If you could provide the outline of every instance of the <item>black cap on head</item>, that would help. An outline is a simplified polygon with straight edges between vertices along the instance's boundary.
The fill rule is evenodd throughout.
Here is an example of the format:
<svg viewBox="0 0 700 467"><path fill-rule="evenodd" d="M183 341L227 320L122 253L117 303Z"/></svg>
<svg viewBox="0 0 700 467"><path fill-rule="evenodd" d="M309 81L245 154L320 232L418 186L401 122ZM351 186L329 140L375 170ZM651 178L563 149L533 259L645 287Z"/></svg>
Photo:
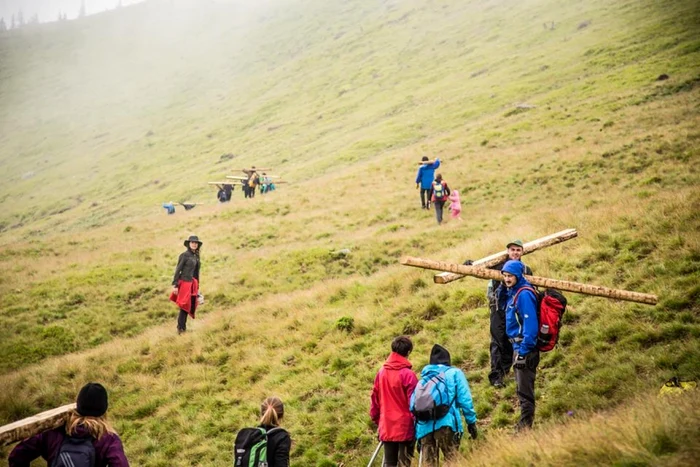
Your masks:
<svg viewBox="0 0 700 467"><path fill-rule="evenodd" d="M451 365L451 359L449 351L443 347L436 343L431 350L430 360L430 364L438 364Z"/></svg>
<svg viewBox="0 0 700 467"><path fill-rule="evenodd" d="M108 397L106 389L100 383L87 383L80 391L76 401L78 413L83 416L100 417L106 413L108 406Z"/></svg>
<svg viewBox="0 0 700 467"><path fill-rule="evenodd" d="M427 161L430 159L426 156L423 156L421 160L423 161Z"/></svg>

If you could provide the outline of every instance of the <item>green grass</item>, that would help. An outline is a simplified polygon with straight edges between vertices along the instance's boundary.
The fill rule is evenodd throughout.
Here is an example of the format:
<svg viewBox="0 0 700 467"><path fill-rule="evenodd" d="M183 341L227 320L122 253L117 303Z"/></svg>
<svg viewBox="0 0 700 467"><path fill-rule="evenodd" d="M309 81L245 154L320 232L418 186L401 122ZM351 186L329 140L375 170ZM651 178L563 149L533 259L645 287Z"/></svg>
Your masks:
<svg viewBox="0 0 700 467"><path fill-rule="evenodd" d="M628 437L640 452L580 435L599 426L599 411L623 421L641 409L632 401L654 391L669 377L700 378L700 226L698 102L699 14L693 2L587 2L581 6L530 0L505 6L500 2L396 2L294 0L249 6L186 4L173 11L155 1L84 19L0 36L0 162L3 168L0 222L1 311L0 424L70 401L86 380L102 380L110 389L111 413L133 464L153 466L223 465L229 462L235 430L254 423L261 398L278 394L288 406L285 426L293 433L293 465L363 465L376 443L367 413L370 385L396 334L410 334L415 341L414 370L426 365L431 344L443 343L469 378L485 440L462 447L467 463L487 463L494 448L507 443L518 413L513 382L500 392L488 386L488 316L484 283L470 278L448 286L432 285L432 274L398 266L398 257L408 255L460 262L492 254L515 236L528 240L574 226L580 237L525 258L537 275L658 294L660 303L652 307L571 294L559 348L543 357L537 381L538 425L566 431L551 457L540 458L526 439L528 460L546 464L680 465L698 444L662 421ZM172 271L184 239L192 232L204 239L202 285L207 302L185 336L174 339L176 309L167 300ZM463 221L437 227L431 213L419 210L414 181L417 159L424 154L443 158L446 181L462 193ZM250 165L269 165L291 182L270 195L245 201L238 190L229 205L218 205L206 182ZM159 203L189 199L209 203L168 217ZM695 419L698 405L692 397L680 407ZM671 407L669 420L678 421L681 413ZM648 403L651 415L667 407ZM555 30L543 29L544 21L555 21ZM571 429L570 410L581 428Z"/></svg>

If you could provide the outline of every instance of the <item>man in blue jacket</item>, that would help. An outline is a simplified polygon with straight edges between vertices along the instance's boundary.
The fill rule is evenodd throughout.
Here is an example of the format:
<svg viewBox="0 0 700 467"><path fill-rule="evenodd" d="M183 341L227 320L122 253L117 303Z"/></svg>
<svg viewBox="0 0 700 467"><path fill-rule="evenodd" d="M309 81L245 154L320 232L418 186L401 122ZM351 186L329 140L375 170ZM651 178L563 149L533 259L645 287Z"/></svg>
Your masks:
<svg viewBox="0 0 700 467"><path fill-rule="evenodd" d="M416 188L420 188L420 194L422 206L423 209L430 209L430 202L432 195L432 184L434 180L434 173L436 169L440 167L440 158L436 159L434 163L427 163L429 159L427 156L423 156L422 161L426 162L419 167L416 178Z"/></svg>
<svg viewBox="0 0 700 467"><path fill-rule="evenodd" d="M436 343L431 350L430 363L422 369L420 385L433 375L438 375L446 380L447 400L451 401L449 410L446 415L436 420L416 420L416 436L424 465L429 466L437 465L440 449L446 459L457 453L464 430L460 416L460 409L467 423L468 432L473 440L477 437L476 417L468 382L463 372L459 369L451 366L451 359L449 351ZM416 391L411 395L410 410L414 411L416 404Z"/></svg>
<svg viewBox="0 0 700 467"><path fill-rule="evenodd" d="M540 356L537 348L538 324L538 315L537 298L533 291L522 288L533 286L523 277L525 265L519 261L510 260L506 262L501 271L507 290L506 323L506 333L513 346L514 354L513 363L518 397L521 409L521 417L515 429L519 430L532 427L535 411L535 378Z"/></svg>

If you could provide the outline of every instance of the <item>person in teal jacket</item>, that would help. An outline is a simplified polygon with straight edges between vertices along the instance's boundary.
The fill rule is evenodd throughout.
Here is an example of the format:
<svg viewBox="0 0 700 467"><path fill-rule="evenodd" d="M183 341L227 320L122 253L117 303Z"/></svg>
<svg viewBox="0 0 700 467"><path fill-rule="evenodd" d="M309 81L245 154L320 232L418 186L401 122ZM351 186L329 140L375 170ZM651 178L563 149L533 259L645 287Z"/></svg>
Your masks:
<svg viewBox="0 0 700 467"><path fill-rule="evenodd" d="M420 188L420 194L422 206L423 209L429 209L432 196L432 184L434 180L434 173L436 169L440 167L440 158L436 159L434 163L428 163L428 157L423 155L422 159L425 163L420 165L416 177L416 188Z"/></svg>
<svg viewBox="0 0 700 467"><path fill-rule="evenodd" d="M436 343L431 350L430 364L422 368L420 386L427 375L438 373L444 373L447 384L448 399L452 402L448 413L440 419L424 421L416 420L416 436L423 461L426 466L437 465L440 450L445 458L448 459L458 452L461 438L464 432L463 426L460 416L460 410L466 421L468 430L472 440L477 438L477 419L468 382L462 370L451 366L451 359L449 351ZM416 391L411 398L410 407L413 412L415 406Z"/></svg>

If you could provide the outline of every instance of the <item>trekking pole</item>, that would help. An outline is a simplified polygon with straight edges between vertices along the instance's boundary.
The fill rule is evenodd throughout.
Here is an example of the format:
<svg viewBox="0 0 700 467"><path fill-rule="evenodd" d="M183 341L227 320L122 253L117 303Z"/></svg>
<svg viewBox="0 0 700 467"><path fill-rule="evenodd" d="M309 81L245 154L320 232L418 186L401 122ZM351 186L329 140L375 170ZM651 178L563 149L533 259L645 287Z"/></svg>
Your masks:
<svg viewBox="0 0 700 467"><path fill-rule="evenodd" d="M421 444L419 451L419 462L418 467L422 467L423 451L423 447Z"/></svg>
<svg viewBox="0 0 700 467"><path fill-rule="evenodd" d="M378 454L380 449L383 445L383 441L380 441L371 458L369 462L367 467L371 467L375 460Z"/></svg>

